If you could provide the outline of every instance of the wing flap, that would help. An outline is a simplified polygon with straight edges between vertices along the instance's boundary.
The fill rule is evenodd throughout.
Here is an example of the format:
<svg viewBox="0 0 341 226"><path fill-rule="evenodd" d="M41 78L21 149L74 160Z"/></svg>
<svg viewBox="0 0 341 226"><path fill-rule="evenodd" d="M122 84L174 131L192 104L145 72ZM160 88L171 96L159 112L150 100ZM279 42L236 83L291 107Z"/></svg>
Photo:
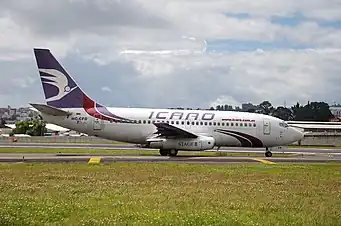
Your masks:
<svg viewBox="0 0 341 226"><path fill-rule="evenodd" d="M197 138L198 136L198 135L174 126L167 123L154 123L154 124L157 128L157 132L154 134L158 134L161 136L167 137L186 138Z"/></svg>
<svg viewBox="0 0 341 226"><path fill-rule="evenodd" d="M71 115L71 113L54 107L44 104L34 104L30 103L30 105L39 111L43 113L55 116L66 116Z"/></svg>

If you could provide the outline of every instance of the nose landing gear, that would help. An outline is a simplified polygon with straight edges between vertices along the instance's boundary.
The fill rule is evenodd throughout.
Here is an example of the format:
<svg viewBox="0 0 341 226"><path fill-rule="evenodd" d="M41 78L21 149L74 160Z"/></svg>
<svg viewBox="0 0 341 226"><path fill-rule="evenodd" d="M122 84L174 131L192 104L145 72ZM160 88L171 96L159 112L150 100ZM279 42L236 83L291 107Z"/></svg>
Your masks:
<svg viewBox="0 0 341 226"><path fill-rule="evenodd" d="M266 146L265 156L267 157L271 157L272 156L272 152L268 150L270 149L267 147Z"/></svg>

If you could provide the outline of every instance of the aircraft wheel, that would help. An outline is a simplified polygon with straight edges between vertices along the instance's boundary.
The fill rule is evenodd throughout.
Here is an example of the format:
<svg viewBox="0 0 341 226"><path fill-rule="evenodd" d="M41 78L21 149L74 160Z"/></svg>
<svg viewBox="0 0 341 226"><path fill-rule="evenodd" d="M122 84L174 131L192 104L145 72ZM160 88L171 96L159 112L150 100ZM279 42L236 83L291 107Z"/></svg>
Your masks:
<svg viewBox="0 0 341 226"><path fill-rule="evenodd" d="M167 156L168 154L168 150L163 149L159 149L161 150L159 151L161 156Z"/></svg>
<svg viewBox="0 0 341 226"><path fill-rule="evenodd" d="M271 157L272 156L272 152L270 151L266 151L265 154L266 157Z"/></svg>
<svg viewBox="0 0 341 226"><path fill-rule="evenodd" d="M179 151L175 149L171 149L170 151L169 149L169 156L176 156L178 152Z"/></svg>

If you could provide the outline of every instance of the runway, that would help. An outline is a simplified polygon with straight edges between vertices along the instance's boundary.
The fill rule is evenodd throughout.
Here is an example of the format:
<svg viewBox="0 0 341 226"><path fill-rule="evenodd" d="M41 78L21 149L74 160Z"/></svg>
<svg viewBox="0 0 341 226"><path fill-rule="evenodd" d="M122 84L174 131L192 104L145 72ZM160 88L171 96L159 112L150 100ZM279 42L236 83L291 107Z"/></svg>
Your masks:
<svg viewBox="0 0 341 226"><path fill-rule="evenodd" d="M58 154L14 153L0 153L0 162L45 162L54 163L61 162L65 163L70 162L88 162L94 159L99 162L105 163L120 162L165 162L188 163L263 163L267 164L288 163L314 163L341 162L341 149L323 148L290 148L272 149L273 154L280 153L294 154L297 156L289 157L281 157L261 158L251 157L229 156L181 156L181 151L177 157L157 156L140 156L123 154L125 155L104 154L99 151L104 149L111 150L158 150L156 149L149 149L138 147L132 144L101 144L55 143L0 143L0 147L27 148L65 148L63 149L72 148L98 149L98 153L94 154L77 153L77 154L70 153ZM246 148L224 147L219 150L220 152L241 153L264 153L264 148ZM214 149L213 150L209 150L206 152L214 152L218 151Z"/></svg>
<svg viewBox="0 0 341 226"><path fill-rule="evenodd" d="M26 154L0 153L0 162L7 163L57 163L73 163L80 162L87 163L92 162L103 163L126 162L142 162L147 163L154 162L185 163L220 164L225 163L229 164L236 163L260 163L267 164L290 163L319 163L336 162L341 163L341 155L311 156L289 157L255 158L257 157L236 157L216 156L212 157L202 156L179 156L175 157L161 156L134 156L112 155L96 155L96 156L89 154L40 154L30 153Z"/></svg>
<svg viewBox="0 0 341 226"><path fill-rule="evenodd" d="M156 149L144 148L138 147L132 144L114 144L116 143L110 144L95 144L71 143L0 143L0 147L35 148L81 148L79 149L87 148L103 150L103 149L112 150L158 150ZM341 155L341 148L338 149L334 148L283 148L279 149L274 147L271 151L275 154L278 153L299 154L303 154L307 155L312 154L324 154L337 155ZM249 148L227 147L223 147L219 150L223 152L240 153L251 153L249 152L258 153L264 153L264 148ZM212 151L217 152L216 148L211 150L207 150L208 152Z"/></svg>

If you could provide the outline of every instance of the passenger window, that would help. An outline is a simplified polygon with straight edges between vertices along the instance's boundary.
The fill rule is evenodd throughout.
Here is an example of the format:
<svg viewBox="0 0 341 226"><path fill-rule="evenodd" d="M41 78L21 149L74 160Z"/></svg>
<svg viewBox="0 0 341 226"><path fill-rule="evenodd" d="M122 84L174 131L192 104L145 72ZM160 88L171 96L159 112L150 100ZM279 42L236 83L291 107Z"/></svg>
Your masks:
<svg viewBox="0 0 341 226"><path fill-rule="evenodd" d="M216 122L213 122L214 127L216 124Z"/></svg>
<svg viewBox="0 0 341 226"><path fill-rule="evenodd" d="M247 127L249 125L246 123L244 123L244 126Z"/></svg>
<svg viewBox="0 0 341 226"><path fill-rule="evenodd" d="M151 124L151 122L152 121L148 120L148 124Z"/></svg>
<svg viewBox="0 0 341 226"><path fill-rule="evenodd" d="M138 123L141 124L141 120L139 120Z"/></svg>
<svg viewBox="0 0 341 226"><path fill-rule="evenodd" d="M234 123L231 123L231 126L234 126Z"/></svg>
<svg viewBox="0 0 341 226"><path fill-rule="evenodd" d="M195 125L195 122L192 121L192 125Z"/></svg>
<svg viewBox="0 0 341 226"><path fill-rule="evenodd" d="M252 127L252 125L253 124L249 123L249 127Z"/></svg>
<svg viewBox="0 0 341 226"><path fill-rule="evenodd" d="M199 125L199 122L196 122L196 125Z"/></svg>
<svg viewBox="0 0 341 226"><path fill-rule="evenodd" d="M191 122L187 121L187 125L190 125L190 123Z"/></svg>
<svg viewBox="0 0 341 226"><path fill-rule="evenodd" d="M225 126L225 123L222 123L222 126Z"/></svg>
<svg viewBox="0 0 341 226"><path fill-rule="evenodd" d="M256 127L256 124L254 122L253 126Z"/></svg>
<svg viewBox="0 0 341 226"><path fill-rule="evenodd" d="M143 120L143 124L146 124L146 120Z"/></svg>
<svg viewBox="0 0 341 226"><path fill-rule="evenodd" d="M174 121L171 121L171 124L174 124Z"/></svg>
<svg viewBox="0 0 341 226"><path fill-rule="evenodd" d="M181 121L181 124L184 125L184 121Z"/></svg>
<svg viewBox="0 0 341 226"><path fill-rule="evenodd" d="M207 126L207 122L205 122L206 127Z"/></svg>
<svg viewBox="0 0 341 226"><path fill-rule="evenodd" d="M179 121L176 121L176 124L179 124Z"/></svg>
<svg viewBox="0 0 341 226"><path fill-rule="evenodd" d="M220 126L220 122L218 122L217 125Z"/></svg>
<svg viewBox="0 0 341 226"><path fill-rule="evenodd" d="M209 126L212 126L212 122L209 122Z"/></svg>
<svg viewBox="0 0 341 226"><path fill-rule="evenodd" d="M200 125L203 125L203 122L200 122Z"/></svg>

